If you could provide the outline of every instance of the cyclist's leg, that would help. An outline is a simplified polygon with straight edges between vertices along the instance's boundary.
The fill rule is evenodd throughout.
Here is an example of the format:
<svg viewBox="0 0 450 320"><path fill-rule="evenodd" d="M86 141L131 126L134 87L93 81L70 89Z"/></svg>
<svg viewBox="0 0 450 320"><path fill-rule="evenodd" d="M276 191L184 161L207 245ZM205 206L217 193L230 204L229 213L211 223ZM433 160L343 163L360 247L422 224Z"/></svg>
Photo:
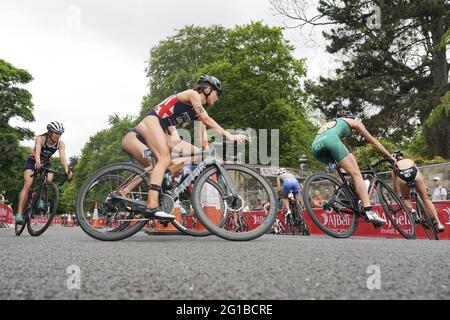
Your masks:
<svg viewBox="0 0 450 320"><path fill-rule="evenodd" d="M411 191L407 183L400 179L397 180L398 187L399 186L402 197L408 209L413 209L413 204L411 198Z"/></svg>
<svg viewBox="0 0 450 320"><path fill-rule="evenodd" d="M30 176L33 175L35 171L30 169L26 169L24 172L24 185L20 193L19 198L19 202L18 206L17 215L22 215L25 204L27 200L27 197L33 183L34 178ZM20 219L20 218L21 217L17 218Z"/></svg>
<svg viewBox="0 0 450 320"><path fill-rule="evenodd" d="M152 164L151 159L143 157L143 152L149 148L141 141L137 138L137 133L133 132L129 132L122 140L121 147L124 151L130 155L137 161L147 170L152 170Z"/></svg>
<svg viewBox="0 0 450 320"><path fill-rule="evenodd" d="M146 116L136 127L137 132L143 137L147 145L151 150L156 158L157 162L150 175L150 185L155 186L161 186L163 181L165 172L171 163L170 149L169 148L166 141L166 136L162 127L161 126L158 118L154 116ZM149 194L147 206L151 209L157 208L159 204L159 192L155 190L149 190Z"/></svg>
<svg viewBox="0 0 450 320"><path fill-rule="evenodd" d="M422 174L419 172L416 178L416 188L419 195L422 200L427 211L433 215L432 220L434 216L434 218L439 225L440 227L444 227L439 218L435 207L431 200L429 199L427 194L426 187Z"/></svg>
<svg viewBox="0 0 450 320"><path fill-rule="evenodd" d="M291 210L289 202L289 197L288 197L284 195L283 194L284 207L286 208L286 212L291 212Z"/></svg>
<svg viewBox="0 0 450 320"><path fill-rule="evenodd" d="M140 164L147 170L150 171L153 167L151 159L144 157L143 152L149 148L138 138L137 133L133 132L129 132L122 140L121 147L124 151L134 158ZM124 189L120 191L123 196L125 196L135 188L141 184L142 179L138 179L127 185Z"/></svg>
<svg viewBox="0 0 450 320"><path fill-rule="evenodd" d="M356 160L352 154L348 154L343 160L339 161L339 166L347 172L351 177L355 186L356 191L361 200L364 207L370 207L371 205L369 198L368 192L358 165Z"/></svg>
<svg viewBox="0 0 450 320"><path fill-rule="evenodd" d="M170 149L172 153L187 154L196 153L201 151L199 148L186 141L182 140L177 130L173 127L169 127L168 132L170 132L166 135L168 143ZM195 161L201 159L201 157L197 157L193 158L189 157L182 158L178 158L173 160L174 170L171 172L175 173L183 168L187 164ZM177 170L175 169L180 168Z"/></svg>
<svg viewBox="0 0 450 320"><path fill-rule="evenodd" d="M387 223L386 220L378 216L377 212L373 210L370 201L369 197L368 192L358 165L356 160L352 154L348 154L345 158L339 161L340 167L344 169L351 177L353 181L356 191L362 203L365 212L370 221L376 223L380 225Z"/></svg>

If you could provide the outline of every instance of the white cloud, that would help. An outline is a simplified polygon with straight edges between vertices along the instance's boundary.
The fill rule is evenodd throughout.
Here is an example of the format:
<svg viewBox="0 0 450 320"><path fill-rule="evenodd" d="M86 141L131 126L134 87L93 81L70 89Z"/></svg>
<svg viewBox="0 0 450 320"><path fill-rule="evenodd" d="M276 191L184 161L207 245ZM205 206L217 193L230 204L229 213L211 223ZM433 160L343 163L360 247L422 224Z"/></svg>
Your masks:
<svg viewBox="0 0 450 320"><path fill-rule="evenodd" d="M280 19L272 15L268 1L255 0L247 1L231 0L220 2L194 0L188 1L167 0L163 2L136 0L125 2L99 1L68 1L47 0L43 1L1 1L0 9L0 57L20 68L27 69L36 79L25 87L33 94L36 122L24 124L37 133L43 132L48 121L57 120L63 122L67 129L63 138L67 145L67 156L78 155L90 136L106 128L109 115L116 113L122 116L129 114L138 114L142 98L148 90L144 71L149 49L178 29L188 24L202 25L221 24L227 27L262 20L271 25L280 24ZM310 48L296 36L296 31L287 31L287 36L297 48L297 57L311 57L308 66L310 76L317 76L323 67L329 66L324 58L316 52L321 49ZM19 120L12 120L13 125L24 125ZM34 142L28 141L25 145L32 146Z"/></svg>

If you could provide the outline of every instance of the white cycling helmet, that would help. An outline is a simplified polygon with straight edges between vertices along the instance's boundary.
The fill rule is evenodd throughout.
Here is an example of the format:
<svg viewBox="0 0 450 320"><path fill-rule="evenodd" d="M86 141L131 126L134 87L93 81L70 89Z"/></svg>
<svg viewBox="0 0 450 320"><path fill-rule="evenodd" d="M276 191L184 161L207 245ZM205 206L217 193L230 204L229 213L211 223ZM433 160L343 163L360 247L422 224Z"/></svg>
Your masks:
<svg viewBox="0 0 450 320"><path fill-rule="evenodd" d="M52 121L54 122L50 122L47 126L47 129L48 131L60 134L63 134L65 130L64 131L64 126L60 123L56 121Z"/></svg>
<svg viewBox="0 0 450 320"><path fill-rule="evenodd" d="M278 176L279 175L283 174L287 172L285 168L279 168L278 172Z"/></svg>

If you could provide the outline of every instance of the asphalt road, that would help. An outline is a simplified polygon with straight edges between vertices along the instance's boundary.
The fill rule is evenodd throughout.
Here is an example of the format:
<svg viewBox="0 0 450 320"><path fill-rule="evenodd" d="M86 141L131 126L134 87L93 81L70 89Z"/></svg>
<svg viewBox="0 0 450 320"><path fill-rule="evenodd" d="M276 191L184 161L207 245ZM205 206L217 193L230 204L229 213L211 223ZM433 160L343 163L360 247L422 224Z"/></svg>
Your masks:
<svg viewBox="0 0 450 320"><path fill-rule="evenodd" d="M114 243L101 242L91 238L78 228L51 227L45 234L34 239L25 232L21 237L16 237L13 230L0 229L0 299L208 299L269 300L300 299L450 299L450 242L418 240L413 241L386 239L356 238L341 240L325 237L276 236L269 235L248 243L233 243L215 237L195 238L184 236L149 236L142 232L129 239ZM68 273L69 266L76 266L80 272L74 275Z"/></svg>

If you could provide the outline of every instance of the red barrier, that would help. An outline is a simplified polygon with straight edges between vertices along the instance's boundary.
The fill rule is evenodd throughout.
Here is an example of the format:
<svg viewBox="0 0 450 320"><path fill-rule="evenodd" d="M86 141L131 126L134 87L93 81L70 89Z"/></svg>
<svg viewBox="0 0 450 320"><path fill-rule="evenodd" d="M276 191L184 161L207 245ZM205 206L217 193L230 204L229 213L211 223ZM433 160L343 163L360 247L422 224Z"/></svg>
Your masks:
<svg viewBox="0 0 450 320"><path fill-rule="evenodd" d="M3 204L0 204L0 223L12 224L14 223L13 212L11 208Z"/></svg>
<svg viewBox="0 0 450 320"><path fill-rule="evenodd" d="M371 223L367 223L360 221L354 236L372 237L395 238L403 238L394 227L387 217L385 215L381 205L378 205L373 207L378 213L382 217L389 221L387 224L380 228L376 229ZM443 240L450 240L450 201L443 201L434 203L441 221L445 226L445 232L439 234L439 238ZM305 210L305 217L311 232L311 234L324 234L324 232L317 227L309 216ZM427 237L422 227L420 226L416 226L416 237L420 239L426 239ZM330 226L339 227L339 221L331 219L327 222ZM400 217L399 221L400 225L406 226L405 220ZM282 219L279 220L284 221L284 215L281 215ZM313 209L317 211L321 209Z"/></svg>

